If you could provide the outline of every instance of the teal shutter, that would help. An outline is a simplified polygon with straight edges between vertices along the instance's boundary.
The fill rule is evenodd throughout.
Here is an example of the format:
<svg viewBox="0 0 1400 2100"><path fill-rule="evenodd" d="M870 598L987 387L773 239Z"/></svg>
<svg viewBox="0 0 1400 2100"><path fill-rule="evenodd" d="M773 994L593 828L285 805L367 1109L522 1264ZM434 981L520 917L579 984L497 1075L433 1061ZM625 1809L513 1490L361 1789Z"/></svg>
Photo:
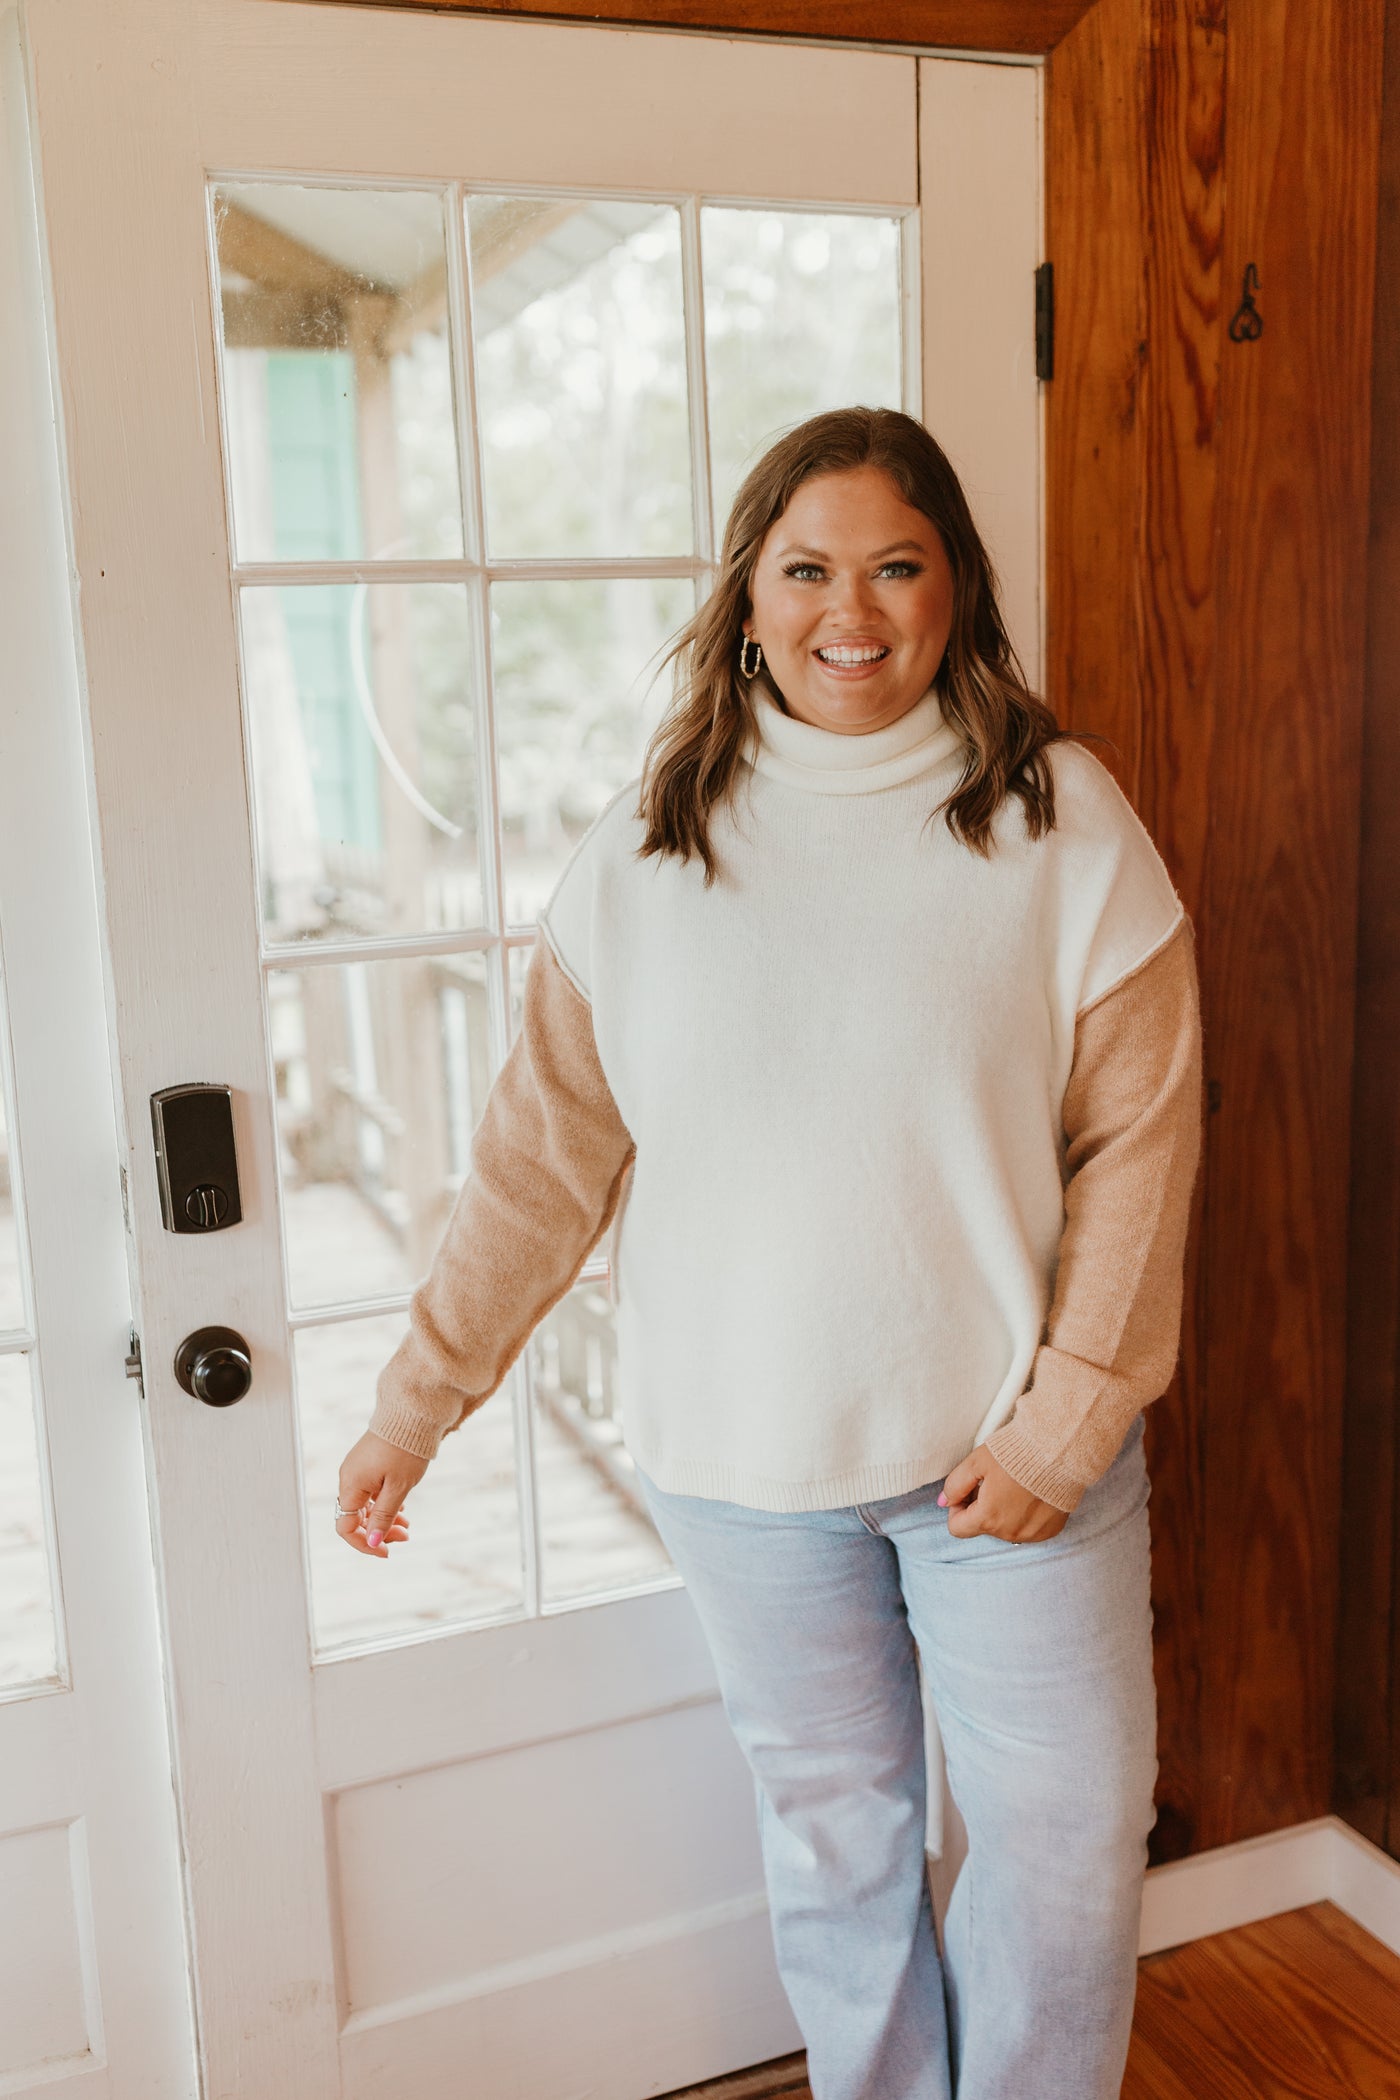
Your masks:
<svg viewBox="0 0 1400 2100"><path fill-rule="evenodd" d="M347 352L271 351L267 358L269 435L276 558L290 560L355 559L361 552L353 358ZM287 588L280 593L307 743L312 760L318 821L322 838L377 851L380 845L377 755L355 697L348 623L356 594L346 586Z"/></svg>

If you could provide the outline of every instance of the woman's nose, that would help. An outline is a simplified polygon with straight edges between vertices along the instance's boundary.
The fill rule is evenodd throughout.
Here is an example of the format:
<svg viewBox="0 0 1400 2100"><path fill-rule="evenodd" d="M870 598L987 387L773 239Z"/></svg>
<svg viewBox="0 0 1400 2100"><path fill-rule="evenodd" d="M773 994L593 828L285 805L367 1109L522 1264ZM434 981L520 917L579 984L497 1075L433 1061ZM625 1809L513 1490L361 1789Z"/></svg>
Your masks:
<svg viewBox="0 0 1400 2100"><path fill-rule="evenodd" d="M831 610L850 620L853 625L870 610L874 602L873 595L868 579L861 573L835 576L830 604Z"/></svg>

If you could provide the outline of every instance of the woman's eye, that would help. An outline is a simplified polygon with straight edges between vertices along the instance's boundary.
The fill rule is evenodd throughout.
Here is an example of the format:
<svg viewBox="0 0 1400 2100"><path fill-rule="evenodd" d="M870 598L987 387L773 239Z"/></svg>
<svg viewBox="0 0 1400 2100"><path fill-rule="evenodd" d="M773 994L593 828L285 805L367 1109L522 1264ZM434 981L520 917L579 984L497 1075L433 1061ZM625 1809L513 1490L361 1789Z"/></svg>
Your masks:
<svg viewBox="0 0 1400 2100"><path fill-rule="evenodd" d="M899 560L881 564L875 573L881 577L891 576L897 579L902 579L922 573L922 564L911 560ZM819 580L826 574L819 564L795 561L784 568L783 573L786 577L800 581Z"/></svg>

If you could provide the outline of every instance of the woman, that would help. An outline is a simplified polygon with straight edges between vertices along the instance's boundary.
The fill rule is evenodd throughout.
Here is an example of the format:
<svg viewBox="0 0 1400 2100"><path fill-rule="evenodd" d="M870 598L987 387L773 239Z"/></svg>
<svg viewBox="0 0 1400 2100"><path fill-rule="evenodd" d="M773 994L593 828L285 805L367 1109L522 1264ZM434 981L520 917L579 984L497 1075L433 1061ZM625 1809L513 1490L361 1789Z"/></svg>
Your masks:
<svg viewBox="0 0 1400 2100"><path fill-rule="evenodd" d="M1111 777L1026 689L1000 620L989 563L950 463L922 426L894 411L855 409L814 417L772 446L734 501L715 590L680 639L678 695L634 781L601 812L554 888L527 971L523 1025L473 1140L472 1170L363 1437L341 1467L337 1529L369 1554L408 1534L400 1506L445 1434L483 1402L611 1223L624 1429L652 1516L700 1614L729 1718L755 1776L775 1949L822 2100L1107 2100L1119 2092L1133 2008L1138 1921L1156 1768L1142 1408L1166 1387L1177 1354L1187 1213L1200 1143L1200 1029L1191 925L1154 847ZM969 1843L938 1952L925 1871L920 1667L928 1678Z"/></svg>

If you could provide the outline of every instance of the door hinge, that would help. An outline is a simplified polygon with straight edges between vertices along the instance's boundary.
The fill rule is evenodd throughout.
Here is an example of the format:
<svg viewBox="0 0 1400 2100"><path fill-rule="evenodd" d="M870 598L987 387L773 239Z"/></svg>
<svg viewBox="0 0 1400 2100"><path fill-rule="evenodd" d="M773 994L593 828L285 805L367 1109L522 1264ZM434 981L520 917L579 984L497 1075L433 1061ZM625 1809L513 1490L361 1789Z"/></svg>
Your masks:
<svg viewBox="0 0 1400 2100"><path fill-rule="evenodd" d="M125 1372L128 1379L133 1379L137 1382L141 1396L145 1398L141 1345L140 1338L133 1327L129 1333L129 1349L125 1359Z"/></svg>
<svg viewBox="0 0 1400 2100"><path fill-rule="evenodd" d="M1035 350L1037 379L1041 381L1052 380L1054 370L1054 304L1053 263L1046 261L1035 270Z"/></svg>

